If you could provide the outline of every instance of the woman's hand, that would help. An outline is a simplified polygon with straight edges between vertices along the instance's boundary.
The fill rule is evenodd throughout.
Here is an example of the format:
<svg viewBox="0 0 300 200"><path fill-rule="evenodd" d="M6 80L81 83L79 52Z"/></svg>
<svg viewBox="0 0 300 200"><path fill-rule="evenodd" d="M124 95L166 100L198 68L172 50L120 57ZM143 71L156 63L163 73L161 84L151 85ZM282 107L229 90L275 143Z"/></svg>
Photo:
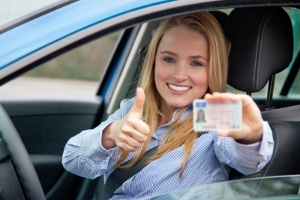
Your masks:
<svg viewBox="0 0 300 200"><path fill-rule="evenodd" d="M136 95L136 99L134 104L128 114L122 119L118 121L114 122L105 129L103 133L102 140L102 144L104 148L108 149L113 147L118 146L121 150L130 152L134 151L138 148L147 140L147 136L150 131L149 126L142 120L143 112L143 108L145 100L145 96L144 92L142 88L137 88Z"/></svg>
<svg viewBox="0 0 300 200"><path fill-rule="evenodd" d="M234 131L218 130L218 135L221 136L228 136L233 138L238 142L247 144L254 143L258 141L261 141L263 132L263 121L260 110L259 109L256 104L252 99L251 97L245 94L218 93L216 92L217 93L210 94L206 94L204 98L205 100L210 101L236 101L241 100L242 102L242 129L239 131Z"/></svg>

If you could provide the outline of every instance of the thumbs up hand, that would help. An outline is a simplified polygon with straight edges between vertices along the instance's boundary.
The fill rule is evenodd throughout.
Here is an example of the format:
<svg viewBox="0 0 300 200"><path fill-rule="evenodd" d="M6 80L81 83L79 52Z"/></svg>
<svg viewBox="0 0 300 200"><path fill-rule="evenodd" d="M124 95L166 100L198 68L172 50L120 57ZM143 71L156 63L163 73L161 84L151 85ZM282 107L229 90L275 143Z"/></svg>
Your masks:
<svg viewBox="0 0 300 200"><path fill-rule="evenodd" d="M143 88L137 88L136 93L136 100L128 114L122 119L111 124L103 134L102 145L106 148L117 146L124 151L130 152L134 151L139 147L147 140L147 136L150 131L149 126L142 120L143 114L143 108L145 100L145 94Z"/></svg>
<svg viewBox="0 0 300 200"><path fill-rule="evenodd" d="M142 119L143 112L143 108L145 100L145 94L143 89L141 88L137 88L136 93L136 98L135 102L132 107L131 109L127 115L128 118L128 116L132 117L135 117L139 119Z"/></svg>

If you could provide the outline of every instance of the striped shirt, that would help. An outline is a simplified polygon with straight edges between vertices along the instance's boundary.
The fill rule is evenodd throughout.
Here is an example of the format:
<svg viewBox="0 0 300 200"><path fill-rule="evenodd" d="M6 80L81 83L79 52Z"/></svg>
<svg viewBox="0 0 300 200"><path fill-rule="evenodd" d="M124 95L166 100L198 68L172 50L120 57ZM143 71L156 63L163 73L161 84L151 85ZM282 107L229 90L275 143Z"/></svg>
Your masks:
<svg viewBox="0 0 300 200"><path fill-rule="evenodd" d="M272 132L268 123L264 122L264 129L262 141L252 144L247 145L238 143L233 139L229 137L218 137L216 133L212 131L202 135L196 140L192 154L185 166L185 170L182 177L179 179L180 168L184 151L181 146L169 152L160 158L153 161L136 174L126 181L116 190L112 199L116 199L145 198L150 196L162 194L177 190L210 183L228 180L230 169L233 168L246 175L254 173L262 169L270 160L273 152L274 144ZM135 99L133 98L122 101L119 109L98 126L93 129L83 131L69 139L65 147L62 159L62 162L65 169L79 176L92 179L104 175L104 181L111 174L113 170L112 166L116 163L117 158L114 155L119 151L118 147L110 149L106 149L101 145L102 131L111 123L124 117L129 111L133 104ZM172 120L168 123L161 126L155 131L150 144L149 149L158 145L178 112L175 112ZM182 120L192 113L192 105L183 113ZM135 153L129 153L128 160L134 157Z"/></svg>

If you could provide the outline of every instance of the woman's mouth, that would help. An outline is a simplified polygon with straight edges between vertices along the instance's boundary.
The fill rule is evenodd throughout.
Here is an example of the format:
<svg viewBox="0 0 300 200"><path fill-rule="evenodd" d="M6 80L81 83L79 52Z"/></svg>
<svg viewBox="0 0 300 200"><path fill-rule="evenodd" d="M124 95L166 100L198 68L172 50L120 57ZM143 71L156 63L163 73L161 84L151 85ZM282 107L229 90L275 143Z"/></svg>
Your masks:
<svg viewBox="0 0 300 200"><path fill-rule="evenodd" d="M186 86L182 86L170 84L167 84L169 88L175 91L179 92L183 92L187 91L192 87Z"/></svg>

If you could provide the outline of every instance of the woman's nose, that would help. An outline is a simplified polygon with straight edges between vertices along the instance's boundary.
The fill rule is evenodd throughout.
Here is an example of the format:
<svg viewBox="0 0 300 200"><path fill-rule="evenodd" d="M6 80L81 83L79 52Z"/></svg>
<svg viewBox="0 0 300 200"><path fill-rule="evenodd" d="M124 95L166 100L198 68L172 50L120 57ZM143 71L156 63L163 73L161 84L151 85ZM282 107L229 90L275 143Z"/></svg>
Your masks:
<svg viewBox="0 0 300 200"><path fill-rule="evenodd" d="M173 77L180 81L185 80L187 77L187 70L185 66L185 64L181 63L180 63L174 68Z"/></svg>

